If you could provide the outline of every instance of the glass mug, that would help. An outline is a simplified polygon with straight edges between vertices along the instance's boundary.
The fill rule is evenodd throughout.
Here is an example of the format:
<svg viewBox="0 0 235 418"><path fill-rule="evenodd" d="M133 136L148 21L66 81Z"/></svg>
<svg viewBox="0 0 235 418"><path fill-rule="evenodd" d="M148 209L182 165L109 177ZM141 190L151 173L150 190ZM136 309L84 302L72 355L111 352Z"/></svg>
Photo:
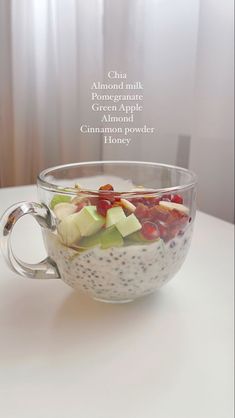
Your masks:
<svg viewBox="0 0 235 418"><path fill-rule="evenodd" d="M61 279L70 286L86 293L96 300L108 302L127 302L153 292L166 283L177 273L186 257L191 240L196 210L196 177L194 173L184 168L155 163L128 161L103 161L70 164L47 169L40 173L37 180L39 203L25 202L16 204L7 210L2 217L0 224L0 238L2 252L10 268L21 276L42 279ZM18 259L11 249L11 234L14 226L18 219L27 214L32 215L41 226L44 242L48 255L46 259L37 264L29 264Z"/></svg>

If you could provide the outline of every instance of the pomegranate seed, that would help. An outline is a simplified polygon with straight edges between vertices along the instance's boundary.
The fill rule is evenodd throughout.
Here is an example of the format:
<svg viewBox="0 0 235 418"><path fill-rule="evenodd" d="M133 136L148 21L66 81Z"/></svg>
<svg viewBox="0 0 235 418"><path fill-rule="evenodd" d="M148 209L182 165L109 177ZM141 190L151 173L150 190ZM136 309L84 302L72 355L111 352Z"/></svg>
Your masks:
<svg viewBox="0 0 235 418"><path fill-rule="evenodd" d="M181 218L179 222L181 226L183 226L187 224L189 218L185 213Z"/></svg>
<svg viewBox="0 0 235 418"><path fill-rule="evenodd" d="M167 239L168 240L175 238L179 231L180 230L175 228L173 229L168 230L168 234Z"/></svg>
<svg viewBox="0 0 235 418"><path fill-rule="evenodd" d="M144 203L141 201L145 199L138 198L134 197L136 198L129 198L128 200L133 204L136 206L140 203Z"/></svg>
<svg viewBox="0 0 235 418"><path fill-rule="evenodd" d="M112 185L111 184L107 184L102 186L98 189L100 190L104 190L113 191L114 189Z"/></svg>
<svg viewBox="0 0 235 418"><path fill-rule="evenodd" d="M166 194L162 196L161 200L164 201L171 201L171 195L170 194Z"/></svg>
<svg viewBox="0 0 235 418"><path fill-rule="evenodd" d="M144 237L149 240L154 240L159 238L160 236L160 234L157 225L151 222L148 222L148 221L144 223L142 227L141 232Z"/></svg>
<svg viewBox="0 0 235 418"><path fill-rule="evenodd" d="M97 207L97 211L100 215L105 216L106 216L108 209L110 209L112 206L111 202L108 200L99 200L96 206Z"/></svg>
<svg viewBox="0 0 235 418"><path fill-rule="evenodd" d="M144 218L148 218L149 216L149 211L148 207L143 204L144 203L139 203L137 206L136 210L135 211L135 216L140 220Z"/></svg>
<svg viewBox="0 0 235 418"><path fill-rule="evenodd" d="M117 195L115 195L114 198L116 202L120 202L121 198L121 194Z"/></svg>
<svg viewBox="0 0 235 418"><path fill-rule="evenodd" d="M166 226L159 223L158 222L158 227L161 239L162 238L166 243L169 239L169 232L167 227Z"/></svg>
<svg viewBox="0 0 235 418"><path fill-rule="evenodd" d="M151 219L156 221L157 220L166 222L170 214L169 210L165 208L160 206L161 205L157 205L150 209L150 213Z"/></svg>
<svg viewBox="0 0 235 418"><path fill-rule="evenodd" d="M91 196L93 197L90 197L90 204L96 206L99 200L99 198L95 196Z"/></svg>
<svg viewBox="0 0 235 418"><path fill-rule="evenodd" d="M183 204L183 200L182 196L178 195L172 195L171 198L171 202L179 204Z"/></svg>
<svg viewBox="0 0 235 418"><path fill-rule="evenodd" d="M143 199L143 203L149 207L152 207L158 204L160 200L161 199L158 199L153 196L151 197L144 197Z"/></svg>
<svg viewBox="0 0 235 418"><path fill-rule="evenodd" d="M107 200L111 203L113 204L115 202L115 198L112 194L108 193L101 193L99 196L99 200Z"/></svg>

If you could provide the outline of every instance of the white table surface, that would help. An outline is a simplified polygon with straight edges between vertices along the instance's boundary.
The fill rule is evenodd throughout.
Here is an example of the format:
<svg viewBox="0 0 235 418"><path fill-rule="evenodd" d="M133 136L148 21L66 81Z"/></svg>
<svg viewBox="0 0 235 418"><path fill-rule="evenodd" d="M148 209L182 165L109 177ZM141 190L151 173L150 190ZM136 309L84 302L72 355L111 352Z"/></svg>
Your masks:
<svg viewBox="0 0 235 418"><path fill-rule="evenodd" d="M76 293L60 280L42 281L21 278L9 270L0 256L0 416L4 418L213 418L233 418L233 410L233 225L199 212L197 217L192 245L185 264L175 278L156 294L126 305L109 305L96 302ZM14 246L18 255L28 261L37 261L45 254L39 228L34 220L25 218L16 227L14 235ZM36 187L27 187L0 189L0 213L10 205L18 201L36 199Z"/></svg>

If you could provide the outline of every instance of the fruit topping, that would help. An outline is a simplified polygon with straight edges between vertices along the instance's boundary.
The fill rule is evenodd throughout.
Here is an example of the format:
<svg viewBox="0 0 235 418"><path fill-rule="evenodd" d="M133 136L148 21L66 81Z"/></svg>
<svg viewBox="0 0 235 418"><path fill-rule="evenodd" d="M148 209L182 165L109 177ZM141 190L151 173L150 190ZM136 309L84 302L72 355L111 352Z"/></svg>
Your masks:
<svg viewBox="0 0 235 418"><path fill-rule="evenodd" d="M149 208L147 206L142 203L138 203L138 204L135 211L135 215L140 221L145 218L148 218L149 216Z"/></svg>
<svg viewBox="0 0 235 418"><path fill-rule="evenodd" d="M52 210L53 210L56 205L60 203L65 202L67 203L71 201L71 197L66 195L57 195L59 194L55 195L51 201L50 206Z"/></svg>
<svg viewBox="0 0 235 418"><path fill-rule="evenodd" d="M146 196L145 198L145 195L142 199L142 201L148 208L149 206L149 208L159 204L160 198L156 198L155 196Z"/></svg>
<svg viewBox="0 0 235 418"><path fill-rule="evenodd" d="M97 210L98 213L103 216L106 216L108 210L111 209L112 205L110 201L108 200L100 199L97 204L96 206Z"/></svg>
<svg viewBox="0 0 235 418"><path fill-rule="evenodd" d="M76 204L76 212L80 212L86 205L87 207L87 205L86 201L82 201L81 203ZM90 206L90 203L89 204Z"/></svg>
<svg viewBox="0 0 235 418"><path fill-rule="evenodd" d="M162 201L166 201L170 202L171 200L171 195L170 194L166 194L162 196L161 199Z"/></svg>
<svg viewBox="0 0 235 418"><path fill-rule="evenodd" d="M100 231L97 233L87 237L83 237L79 242L79 244L78 244L80 248L88 249L96 246L100 245L101 237L102 232Z"/></svg>
<svg viewBox="0 0 235 418"><path fill-rule="evenodd" d="M122 246L124 242L122 236L115 226L111 226L102 232L100 237L101 247L103 249L105 249L113 247L118 247Z"/></svg>
<svg viewBox="0 0 235 418"><path fill-rule="evenodd" d="M81 238L81 234L79 228L77 224L77 213L70 215L63 219L59 224L57 228L58 232L59 235L62 241L65 245L71 245L73 244Z"/></svg>
<svg viewBox="0 0 235 418"><path fill-rule="evenodd" d="M106 222L106 228L107 228L118 223L121 220L126 218L126 216L122 208L123 207L117 206L115 207L113 207L107 211Z"/></svg>
<svg viewBox="0 0 235 418"><path fill-rule="evenodd" d="M126 217L118 222L116 225L116 227L123 237L125 237L141 229L142 227L142 225L134 214L129 215L131 216Z"/></svg>
<svg viewBox="0 0 235 418"><path fill-rule="evenodd" d="M85 203L86 205L90 205L91 203L89 198L82 196L74 196L76 197L72 198L71 203L75 204L76 205L80 205L78 204Z"/></svg>
<svg viewBox="0 0 235 418"><path fill-rule="evenodd" d="M97 211L95 206L85 206L81 211L76 214L77 218L76 219L77 225L80 231L82 237L87 236L89 236L96 233L97 232L104 226L105 222L105 217L101 216Z"/></svg>
<svg viewBox="0 0 235 418"><path fill-rule="evenodd" d="M129 200L124 199L120 199L120 202L123 207L129 211L129 212L134 213L136 209L136 206L132 204Z"/></svg>
<svg viewBox="0 0 235 418"><path fill-rule="evenodd" d="M123 198L121 193L115 192L112 184L105 184L99 188L98 193L91 193L89 197L83 196L78 184L77 189L79 194L72 198L62 195L55 195L51 202L51 207L59 221L58 226L58 233L62 241L66 245L71 245L81 250L98 245L103 249L136 243L137 244L150 244L160 238L166 242L174 238L178 235L184 233L184 229L187 223L191 221L189 217L189 208L183 205L183 196L176 194L163 194L160 198L158 193L146 193L142 192L141 196L135 195L127 199Z"/></svg>
<svg viewBox="0 0 235 418"><path fill-rule="evenodd" d="M111 184L107 184L102 186L99 188L99 190L112 191L114 190L113 186Z"/></svg>
<svg viewBox="0 0 235 418"><path fill-rule="evenodd" d="M152 219L154 221L162 221L166 222L168 219L170 215L170 214L169 210L165 208L160 206L161 205L157 205L155 206L149 210L149 215L151 220Z"/></svg>
<svg viewBox="0 0 235 418"><path fill-rule="evenodd" d="M183 204L183 200L182 196L178 195L172 195L171 198L171 202L181 204Z"/></svg>
<svg viewBox="0 0 235 418"><path fill-rule="evenodd" d="M155 240L161 237L160 236L159 230L157 225L152 222L147 221L143 223L141 231L142 235L148 240Z"/></svg>
<svg viewBox="0 0 235 418"><path fill-rule="evenodd" d="M177 203L169 202L165 201L161 201L160 200L159 205L166 209L172 210L174 209L178 211L183 212L186 214L190 213L189 212L189 208L181 204Z"/></svg>
<svg viewBox="0 0 235 418"><path fill-rule="evenodd" d="M60 220L61 220L77 211L77 206L71 203L62 202L55 205L53 210L56 217Z"/></svg>

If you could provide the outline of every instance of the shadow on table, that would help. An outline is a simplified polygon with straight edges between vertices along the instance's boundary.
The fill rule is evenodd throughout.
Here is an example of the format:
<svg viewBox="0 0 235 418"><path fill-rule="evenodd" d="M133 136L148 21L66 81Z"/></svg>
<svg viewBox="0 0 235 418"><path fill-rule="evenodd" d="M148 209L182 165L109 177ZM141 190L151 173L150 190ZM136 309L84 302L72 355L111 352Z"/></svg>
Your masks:
<svg viewBox="0 0 235 418"><path fill-rule="evenodd" d="M91 325L95 323L99 323L103 321L107 323L114 324L115 322L119 323L125 320L131 319L135 320L140 317L146 314L150 314L154 309L155 315L165 309L165 305L167 304L167 296L160 292L141 298L132 302L115 304L96 301L79 292L73 291L66 299L57 313L56 324L60 326L67 323L69 324L74 323L78 325L84 323L87 325Z"/></svg>
<svg viewBox="0 0 235 418"><path fill-rule="evenodd" d="M160 326L162 333L162 327L168 326L174 317L174 324L177 329L177 300L171 292L160 290L154 294L144 297L132 302L123 304L110 304L95 301L78 292L73 292L66 298L56 314L54 321L53 333L55 338L63 337L75 343L79 343L96 341L101 335L103 339L118 339L124 335L145 333L145 330L151 330L157 333Z"/></svg>

